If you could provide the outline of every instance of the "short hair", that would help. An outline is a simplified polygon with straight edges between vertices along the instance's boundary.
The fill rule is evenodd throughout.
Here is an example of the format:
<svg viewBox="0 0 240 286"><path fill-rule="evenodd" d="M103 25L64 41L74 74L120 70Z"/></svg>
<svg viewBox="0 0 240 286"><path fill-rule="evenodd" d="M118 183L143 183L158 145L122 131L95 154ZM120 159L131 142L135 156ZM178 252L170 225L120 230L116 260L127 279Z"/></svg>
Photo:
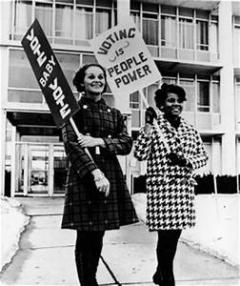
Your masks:
<svg viewBox="0 0 240 286"><path fill-rule="evenodd" d="M177 94L181 102L186 101L186 94L184 89L180 86L172 84L169 84L163 83L160 89L156 90L154 99L155 99L156 106L159 108L164 105L164 103L167 97L168 93L173 93Z"/></svg>
<svg viewBox="0 0 240 286"><path fill-rule="evenodd" d="M76 88L78 92L82 92L85 91L84 82L85 73L87 69L93 66L98 67L101 69L102 69L104 76L106 82L104 87L103 92L105 92L107 88L107 83L106 78L107 78L105 69L100 65L96 63L90 63L92 64L87 64L81 67L76 73L73 79L73 84Z"/></svg>

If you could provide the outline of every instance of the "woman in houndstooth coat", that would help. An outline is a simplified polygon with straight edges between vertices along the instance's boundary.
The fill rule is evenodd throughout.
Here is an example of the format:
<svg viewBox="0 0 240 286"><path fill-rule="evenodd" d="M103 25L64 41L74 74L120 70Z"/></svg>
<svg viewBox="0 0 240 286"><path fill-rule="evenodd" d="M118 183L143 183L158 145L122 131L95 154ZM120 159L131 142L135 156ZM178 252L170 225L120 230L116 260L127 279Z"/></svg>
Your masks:
<svg viewBox="0 0 240 286"><path fill-rule="evenodd" d="M81 286L97 286L96 275L97 267L102 248L103 238L105 230L116 229L123 225L131 224L138 221L123 175L120 165L116 155L126 155L130 153L132 145L132 140L127 133L123 117L117 109L107 106L101 94L106 90L106 74L104 69L100 65L94 64L90 64L82 67L76 74L73 82L79 92L85 92L79 102L80 108L79 112L74 116L74 120L82 136L78 139L71 126L68 122L63 128L62 134L67 157L70 163L67 178L67 186L62 224L62 228L77 229L77 236L75 252L75 257L78 275ZM85 151L87 147L93 160L88 155Z"/></svg>
<svg viewBox="0 0 240 286"><path fill-rule="evenodd" d="M155 98L156 106L162 111L161 115L157 116L153 108L149 107L146 112L146 125L141 129L137 139L134 152L135 157L140 161L147 160L147 176L146 180L147 190L147 224L150 231L158 231L157 255L158 261L158 266L153 278L154 283L162 286L171 286L175 285L172 265L177 245L182 229L195 226L194 189L195 181L193 177L193 171L205 165L208 159L200 136L198 132L180 116L183 108L183 103L186 99L185 90L179 86L163 84L161 89L157 90ZM157 125L152 125L154 117Z"/></svg>

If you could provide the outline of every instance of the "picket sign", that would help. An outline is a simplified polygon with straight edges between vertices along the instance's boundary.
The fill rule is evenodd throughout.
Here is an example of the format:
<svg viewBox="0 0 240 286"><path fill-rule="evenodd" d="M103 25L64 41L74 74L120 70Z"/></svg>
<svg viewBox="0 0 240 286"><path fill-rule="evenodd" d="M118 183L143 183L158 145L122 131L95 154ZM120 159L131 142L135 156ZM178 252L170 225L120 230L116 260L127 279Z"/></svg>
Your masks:
<svg viewBox="0 0 240 286"><path fill-rule="evenodd" d="M161 80L161 75L150 53L132 19L129 17L125 21L104 32L90 41L91 46L98 61L106 70L107 80L113 94L121 98L147 86L160 80Z"/></svg>
<svg viewBox="0 0 240 286"><path fill-rule="evenodd" d="M142 37L131 18L126 18L124 22L106 31L90 41L94 53L99 63L106 69L107 81L113 93L117 96L123 98L125 94L126 96L133 92L139 91L141 98L144 102L144 103L147 108L149 105L143 92L142 89L150 85L151 84L161 80L161 75L145 43ZM161 138L168 152L170 152L170 149L155 119L153 123Z"/></svg>
<svg viewBox="0 0 240 286"><path fill-rule="evenodd" d="M79 131L72 117L79 109L79 106L64 75L55 55L37 19L36 18L23 37L21 42L42 92L45 98L54 120L57 127L61 128L68 119L79 139L82 135ZM93 159L87 148L84 149L91 159Z"/></svg>

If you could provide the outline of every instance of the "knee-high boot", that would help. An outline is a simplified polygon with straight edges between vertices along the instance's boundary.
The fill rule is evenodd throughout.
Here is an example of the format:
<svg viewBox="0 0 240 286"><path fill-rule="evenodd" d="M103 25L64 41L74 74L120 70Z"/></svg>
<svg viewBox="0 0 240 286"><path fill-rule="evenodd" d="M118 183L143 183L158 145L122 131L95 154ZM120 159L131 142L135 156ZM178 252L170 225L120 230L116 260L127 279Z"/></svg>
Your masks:
<svg viewBox="0 0 240 286"><path fill-rule="evenodd" d="M155 273L153 276L153 282L161 286L175 286L175 282L173 270L173 262L176 251L178 240L180 236L181 232L181 230L163 230L158 232L158 241L156 250L158 265Z"/></svg>
<svg viewBox="0 0 240 286"><path fill-rule="evenodd" d="M98 263L102 248L102 241L104 232L83 232L77 231L77 238L75 252L75 258L77 269L78 276L81 286L97 286L96 275Z"/></svg>

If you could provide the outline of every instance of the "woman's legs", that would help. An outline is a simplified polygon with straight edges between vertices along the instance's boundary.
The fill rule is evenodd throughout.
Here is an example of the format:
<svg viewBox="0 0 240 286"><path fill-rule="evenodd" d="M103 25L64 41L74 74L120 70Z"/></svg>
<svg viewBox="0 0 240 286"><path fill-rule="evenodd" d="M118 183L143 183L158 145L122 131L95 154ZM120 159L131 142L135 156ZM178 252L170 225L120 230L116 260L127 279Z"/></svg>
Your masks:
<svg viewBox="0 0 240 286"><path fill-rule="evenodd" d="M158 239L156 252L157 254L158 266L156 272L153 277L153 282L162 286L174 286L175 284L174 276L173 271L173 262L177 247L177 245L179 238L181 234L181 230L162 230L158 231Z"/></svg>
<svg viewBox="0 0 240 286"><path fill-rule="evenodd" d="M89 232L81 231L77 231L77 235L75 251L75 258L78 276L81 286L97 286L96 275L99 259L102 251L104 231L100 232L95 231Z"/></svg>

